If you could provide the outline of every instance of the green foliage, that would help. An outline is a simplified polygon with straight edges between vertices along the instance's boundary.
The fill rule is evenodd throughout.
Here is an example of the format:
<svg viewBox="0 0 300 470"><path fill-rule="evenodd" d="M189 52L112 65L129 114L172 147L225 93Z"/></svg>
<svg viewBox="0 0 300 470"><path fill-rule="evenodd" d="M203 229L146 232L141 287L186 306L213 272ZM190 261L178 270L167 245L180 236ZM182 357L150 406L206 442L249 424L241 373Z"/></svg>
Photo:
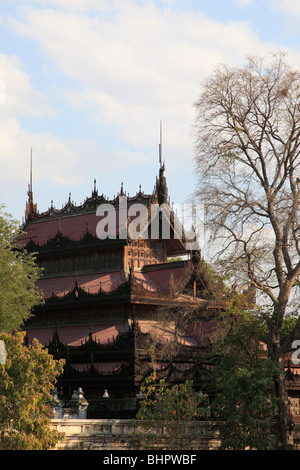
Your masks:
<svg viewBox="0 0 300 470"><path fill-rule="evenodd" d="M34 254L30 254L23 250L18 250L16 246L16 238L19 233L19 227L17 222L11 219L11 217L3 213L3 207L0 205L0 332L13 332L19 329L23 322L31 316L32 308L36 305L43 302L42 296L35 286L36 280L41 276L41 270L36 266Z"/></svg>
<svg viewBox="0 0 300 470"><path fill-rule="evenodd" d="M145 380L145 384L140 388L143 395L136 418L139 422L139 426L143 429L143 438L157 439L157 434L167 434L169 445L184 444L184 439L182 433L182 423L208 417L210 408L203 406L203 398L198 396L197 392L193 388L193 383L190 381L170 387L167 386L164 379L157 381L155 374Z"/></svg>
<svg viewBox="0 0 300 470"><path fill-rule="evenodd" d="M199 417L205 413L204 409L200 408L200 401L191 381L187 381L182 384L175 385L172 387L168 387L164 379L156 381L156 376L154 374L145 380L145 385L141 387L144 398L142 401L137 417L138 419L146 421L158 421L166 423L177 421L189 421Z"/></svg>
<svg viewBox="0 0 300 470"><path fill-rule="evenodd" d="M174 262L183 261L183 258L179 256L175 257L173 257L167 258L167 262L170 263Z"/></svg>
<svg viewBox="0 0 300 470"><path fill-rule="evenodd" d="M54 360L52 356L48 354L36 340L28 347L23 344L25 332L12 335L5 333L0 333L0 340L4 341L6 352L6 360L4 364L0 364L0 450L45 450L54 446L63 436L50 427L50 421L54 416L50 405L51 393L57 376L63 372L63 362Z"/></svg>
<svg viewBox="0 0 300 470"><path fill-rule="evenodd" d="M293 331L294 331L299 321L299 313L297 312L295 313L290 313L285 316L283 320L281 331L281 342Z"/></svg>
<svg viewBox="0 0 300 470"><path fill-rule="evenodd" d="M225 372L222 378L222 385L219 386L221 393L219 397L218 408L220 419L225 421L225 425L221 430L222 443L221 448L235 450L255 449L260 450L267 450L274 449L276 444L275 436L272 431L272 418L274 418L275 404L275 400L272 396L272 380L269 374L272 374L272 365L268 360L260 361L255 364L245 366L236 368L234 374Z"/></svg>
<svg viewBox="0 0 300 470"><path fill-rule="evenodd" d="M225 283L227 278L222 275L222 276L209 264L205 262L205 260L201 259L201 263L199 263L197 268L196 275L201 286L201 298L218 299L222 296L226 295L228 290Z"/></svg>
<svg viewBox="0 0 300 470"><path fill-rule="evenodd" d="M215 362L215 366L210 375L217 397L212 404L212 410L224 424L221 429L222 449L240 450L251 449L263 450L274 449L276 444L273 425L277 410L277 401L274 394L274 377L279 373L274 363L268 358L263 344L260 340L263 327L261 321L257 316L245 314L236 321L225 338L215 344L213 351Z"/></svg>

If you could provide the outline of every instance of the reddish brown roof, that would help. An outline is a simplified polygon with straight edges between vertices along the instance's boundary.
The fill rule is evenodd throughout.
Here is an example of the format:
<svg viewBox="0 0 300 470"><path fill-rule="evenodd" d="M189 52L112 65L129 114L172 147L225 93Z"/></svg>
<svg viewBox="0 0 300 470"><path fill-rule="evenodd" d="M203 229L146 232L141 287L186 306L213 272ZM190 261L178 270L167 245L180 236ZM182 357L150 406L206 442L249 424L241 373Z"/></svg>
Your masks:
<svg viewBox="0 0 300 470"><path fill-rule="evenodd" d="M60 233L62 236L74 241L79 241L84 237L87 232L92 236L97 237L96 227L103 219L103 223L99 227L99 231L103 231L102 225L107 225L105 231L109 229L111 236L105 234L105 238L118 238L123 227L120 223L125 224L125 215L119 220L120 211L116 208L109 216L105 215L97 215L96 211L86 213L64 214L58 217L50 216L40 218L29 222L27 226L23 228L24 232L18 238L17 244L19 248L23 248L31 241L41 247ZM186 252L184 244L181 239L174 239L170 238L168 241L168 252L171 254L181 254ZM133 216L129 218L132 220L137 216Z"/></svg>
<svg viewBox="0 0 300 470"><path fill-rule="evenodd" d="M171 264L169 269L161 269L161 265L157 264L155 268L150 271L142 272L134 272L134 277L138 282L142 284L144 288L149 289L147 290L155 291L159 288L161 292L165 293L169 292L169 283L172 278L175 281L179 280L183 275L185 271L185 266L171 267Z"/></svg>
<svg viewBox="0 0 300 470"><path fill-rule="evenodd" d="M57 327L58 336L61 343L71 346L79 346L89 339L89 325L83 325L81 326L67 326ZM117 337L119 333L126 333L126 323L116 323L114 324L99 324L93 325L92 335L94 340L100 341L100 343L105 344ZM50 327L51 328L34 328L26 330L29 342L34 338L38 339L41 344L46 346L53 338L54 328Z"/></svg>
<svg viewBox="0 0 300 470"><path fill-rule="evenodd" d="M101 289L105 292L110 292L118 287L118 286L122 281L122 273L119 271L107 273L72 276L64 276L56 278L51 278L41 279L37 281L37 286L43 293L45 298L49 298L54 294L57 296L64 296L74 289L76 281L78 286L84 289L88 293L95 294Z"/></svg>
<svg viewBox="0 0 300 470"><path fill-rule="evenodd" d="M66 216L65 217L44 219L34 221L27 226L24 230L25 233L21 235L18 239L20 247L24 246L31 240L35 243L40 246L44 245L48 240L53 238L60 232L62 236L67 237L73 241L78 241L83 238L87 230L92 235L96 237L96 229L97 225L103 217L96 216L96 212L78 215ZM115 229L117 234L119 229L117 225L111 227Z"/></svg>

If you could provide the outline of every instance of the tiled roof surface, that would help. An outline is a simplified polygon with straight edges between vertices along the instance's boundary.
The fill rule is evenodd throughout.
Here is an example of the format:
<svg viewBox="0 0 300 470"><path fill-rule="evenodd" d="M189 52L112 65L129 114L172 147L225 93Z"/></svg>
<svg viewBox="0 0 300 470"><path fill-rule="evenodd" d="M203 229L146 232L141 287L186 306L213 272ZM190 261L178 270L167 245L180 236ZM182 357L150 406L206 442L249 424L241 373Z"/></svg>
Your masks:
<svg viewBox="0 0 300 470"><path fill-rule="evenodd" d="M57 327L58 336L61 343L71 346L79 346L87 341L89 337L89 325L82 325L78 326L65 326ZM113 324L93 324L92 334L94 340L100 341L101 344L105 344L113 341L113 338L117 338L118 334L126 332L126 323L115 323ZM33 328L26 331L30 343L34 337L38 339L42 345L48 345L53 338L54 328Z"/></svg>

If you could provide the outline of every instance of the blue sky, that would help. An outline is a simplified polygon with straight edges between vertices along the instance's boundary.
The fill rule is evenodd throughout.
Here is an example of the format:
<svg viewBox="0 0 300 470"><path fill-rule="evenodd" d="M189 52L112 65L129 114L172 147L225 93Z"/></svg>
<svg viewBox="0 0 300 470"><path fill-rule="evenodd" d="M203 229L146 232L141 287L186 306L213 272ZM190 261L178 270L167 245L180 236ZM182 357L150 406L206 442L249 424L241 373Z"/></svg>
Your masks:
<svg viewBox="0 0 300 470"><path fill-rule="evenodd" d="M58 209L67 201L70 191L73 201L78 204L91 194L95 178L99 193L111 197L117 194L123 181L126 192L133 196L141 186L146 193L152 192L158 172L158 152L160 119L163 123L163 154L166 164L166 174L171 202L181 204L187 201L196 184L194 173L194 138L192 131L195 115L193 105L201 90L201 83L219 62L237 66L242 65L249 54L266 55L279 49L287 51L287 58L296 68L300 68L300 2L296 0L152 0L38 0L32 1L2 0L0 4L0 116L0 203L4 203L8 212L21 221L25 208L29 178L30 148L33 153L33 180L34 198L40 212L47 210L52 201Z"/></svg>

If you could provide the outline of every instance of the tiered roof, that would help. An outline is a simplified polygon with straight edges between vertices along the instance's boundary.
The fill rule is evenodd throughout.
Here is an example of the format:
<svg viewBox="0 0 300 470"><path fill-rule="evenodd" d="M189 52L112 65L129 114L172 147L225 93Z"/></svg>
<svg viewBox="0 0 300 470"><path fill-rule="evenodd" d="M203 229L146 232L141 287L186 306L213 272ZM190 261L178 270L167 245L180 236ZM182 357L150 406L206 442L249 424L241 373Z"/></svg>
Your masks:
<svg viewBox="0 0 300 470"><path fill-rule="evenodd" d="M121 186L119 193L111 199L99 194L94 180L93 192L80 206L73 203L70 195L66 204L60 209L55 208L52 203L47 211L39 213L33 201L32 185L30 186L26 208L26 219L18 240L18 246L37 253L37 262L46 268L42 277L37 282L37 287L43 292L45 303L35 309L35 315L25 325L28 341L37 338L54 356L67 358L65 371L60 380L63 387L84 386L88 389L101 389L104 379L117 394L121 386L128 394L151 368L151 361L142 346L154 339L164 346L174 338L175 326L172 322L165 326L157 322L156 309L163 306L182 306L187 304L206 312L201 328L194 325L176 334L185 355L167 366L163 354L157 364L162 373L172 367L174 380L196 374L199 360L198 349L208 344L218 331L218 315L222 307L222 300L201 295L207 288L207 280L199 268L202 262L200 251L190 252L186 247L186 236L174 213L170 204L163 165L161 165L153 192L146 195L140 188L136 195L129 197ZM145 239L134 240L120 231L119 217L125 197L128 208L140 203L148 210L140 226L142 235L153 222L149 212L153 205L166 205L169 209L170 237L166 239L162 237ZM97 208L103 204L109 204L116 214L115 226L109 225L115 236L102 239L97 236L97 226L102 216L97 215ZM133 264L134 251L152 254L139 266ZM182 260L169 263L167 257L185 255ZM164 221L165 213L158 213L160 225ZM134 221L133 216L126 221Z"/></svg>
<svg viewBox="0 0 300 470"><path fill-rule="evenodd" d="M68 252L73 253L81 249L92 248L106 248L115 244L124 245L128 243L128 238L121 237L118 222L119 218L120 198L125 196L128 207L134 204L144 204L149 211L152 204L167 204L170 208L170 218L171 234L170 239L166 240L166 256L189 254L185 246L185 234L182 230L182 237L176 236L175 232L180 225L167 199L167 189L164 174L164 166L160 166L160 173L152 194L144 194L140 187L138 193L132 197L128 197L124 191L122 183L120 192L113 199L109 199L99 194L94 180L94 188L90 197L86 198L83 204L75 205L71 200L71 195L65 205L60 209L53 208L53 202L47 212L39 213L33 203L32 190L28 192L29 198L27 205L26 219L22 228L23 232L18 239L18 246L34 252L38 252L40 256L49 256L54 253L59 254ZM37 286L43 291L45 299L49 300L68 298L73 294L81 297L85 294L96 295L110 294L120 292L120 285L127 289L127 293L132 296L139 294L152 299L155 294L163 298L176 296L190 277L193 269L193 264L190 260L177 263L162 263L151 265L146 263L143 269L129 271L125 269L124 263L118 267L100 269L96 272L77 273L75 269L72 273L46 275L38 281ZM102 240L97 237L97 225L101 219L97 214L97 208L102 204L109 204L116 210L116 237ZM146 222L149 228L152 222L150 216Z"/></svg>

